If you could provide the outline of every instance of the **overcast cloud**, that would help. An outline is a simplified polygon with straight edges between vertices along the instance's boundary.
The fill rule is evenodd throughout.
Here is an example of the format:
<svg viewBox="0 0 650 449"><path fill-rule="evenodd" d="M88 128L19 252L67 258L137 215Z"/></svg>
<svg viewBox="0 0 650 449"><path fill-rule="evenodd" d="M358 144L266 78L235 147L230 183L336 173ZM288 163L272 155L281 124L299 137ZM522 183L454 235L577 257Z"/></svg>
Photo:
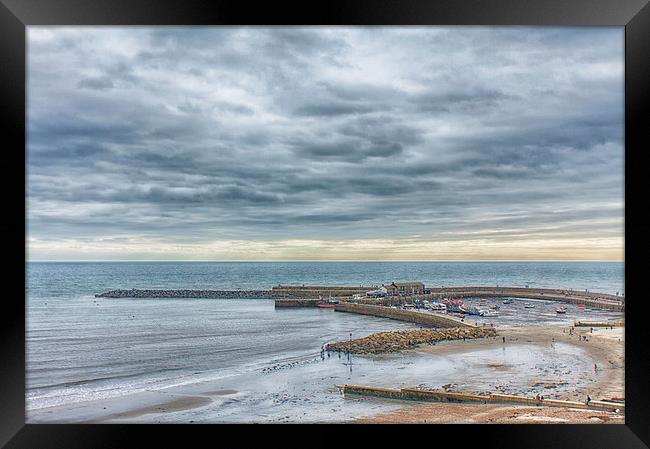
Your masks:
<svg viewBox="0 0 650 449"><path fill-rule="evenodd" d="M431 27L156 27L28 27L28 255L30 259L213 259L538 260L623 260L623 184L623 28Z"/></svg>

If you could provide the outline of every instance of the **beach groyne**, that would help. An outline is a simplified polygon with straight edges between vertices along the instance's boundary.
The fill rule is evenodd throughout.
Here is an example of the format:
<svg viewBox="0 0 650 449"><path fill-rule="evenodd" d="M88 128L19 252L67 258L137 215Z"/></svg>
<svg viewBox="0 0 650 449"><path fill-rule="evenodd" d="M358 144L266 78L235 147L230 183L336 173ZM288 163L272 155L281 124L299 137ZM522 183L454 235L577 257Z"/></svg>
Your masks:
<svg viewBox="0 0 650 449"><path fill-rule="evenodd" d="M625 323L621 321L617 322L593 322L577 321L573 323L575 327L624 327Z"/></svg>
<svg viewBox="0 0 650 449"><path fill-rule="evenodd" d="M477 327L456 317L432 313L398 309L383 306L343 302L335 306L336 312L344 312L361 314L409 322L425 326L439 328L468 327Z"/></svg>
<svg viewBox="0 0 650 449"><path fill-rule="evenodd" d="M272 298L271 293L267 290L208 290L186 289L171 290L167 289L116 289L97 294L94 297L115 298L196 298L219 299L235 299L242 298L251 299L262 298L260 299Z"/></svg>
<svg viewBox="0 0 650 449"><path fill-rule="evenodd" d="M474 395L470 394L443 392L434 390L407 388L395 389L349 385L337 386L344 395L366 396L390 399L418 401L487 404L503 404L556 407L563 407L581 409L625 412L625 404L600 401L580 402L551 399L540 400L533 398L512 395L496 394Z"/></svg>
<svg viewBox="0 0 650 449"><path fill-rule="evenodd" d="M349 352L353 354L375 354L393 352L409 349L425 344L434 344L438 342L447 340L474 339L497 336L496 329L488 327L456 327L445 329L428 329L391 331L375 333L365 337L353 340L336 342L328 345L327 350Z"/></svg>

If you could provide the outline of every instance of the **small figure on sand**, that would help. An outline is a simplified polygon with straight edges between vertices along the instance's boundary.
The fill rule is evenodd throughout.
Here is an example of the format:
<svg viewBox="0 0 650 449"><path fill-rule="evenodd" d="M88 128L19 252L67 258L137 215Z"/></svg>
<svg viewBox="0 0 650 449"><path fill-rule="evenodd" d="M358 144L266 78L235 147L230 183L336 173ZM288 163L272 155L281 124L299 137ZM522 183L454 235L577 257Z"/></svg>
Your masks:
<svg viewBox="0 0 650 449"><path fill-rule="evenodd" d="M598 364L594 363L594 372L597 372L597 365Z"/></svg>
<svg viewBox="0 0 650 449"><path fill-rule="evenodd" d="M589 405L591 401L591 399L589 395L587 395L586 401L586 405Z"/></svg>
<svg viewBox="0 0 650 449"><path fill-rule="evenodd" d="M502 339L503 339L503 343L505 343L506 339L505 341L505 336L503 336Z"/></svg>

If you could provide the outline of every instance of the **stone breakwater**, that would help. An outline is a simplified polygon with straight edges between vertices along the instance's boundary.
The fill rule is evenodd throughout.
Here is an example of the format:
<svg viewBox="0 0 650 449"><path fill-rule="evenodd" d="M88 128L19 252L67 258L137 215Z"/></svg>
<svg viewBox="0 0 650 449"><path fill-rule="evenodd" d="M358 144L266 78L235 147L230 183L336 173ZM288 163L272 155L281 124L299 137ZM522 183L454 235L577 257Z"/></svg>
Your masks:
<svg viewBox="0 0 650 449"><path fill-rule="evenodd" d="M95 294L95 297L114 298L197 298L220 299L236 299L243 298L247 299L268 298L272 298L270 291L266 290L205 290L187 289L177 290L155 289L117 289Z"/></svg>
<svg viewBox="0 0 650 449"><path fill-rule="evenodd" d="M361 338L348 341L343 341L329 344L328 349L331 351L340 351L349 352L355 354L373 354L395 352L407 349L411 349L424 344L433 344L440 341L447 340L474 339L492 337L497 335L495 328L463 328L459 327L448 329L406 330L383 332L377 333Z"/></svg>

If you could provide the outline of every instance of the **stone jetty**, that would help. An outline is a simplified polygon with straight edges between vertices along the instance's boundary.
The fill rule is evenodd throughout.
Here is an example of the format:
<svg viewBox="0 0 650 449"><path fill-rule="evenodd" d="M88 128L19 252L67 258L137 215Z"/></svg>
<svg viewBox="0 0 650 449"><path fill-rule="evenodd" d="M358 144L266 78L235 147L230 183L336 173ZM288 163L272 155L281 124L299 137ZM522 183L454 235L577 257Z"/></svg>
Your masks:
<svg viewBox="0 0 650 449"><path fill-rule="evenodd" d="M262 299L272 298L270 290L208 290L186 289L175 290L159 289L116 289L93 295L96 297L113 298L196 298L219 299L236 299L240 298L251 299L263 298Z"/></svg>
<svg viewBox="0 0 650 449"><path fill-rule="evenodd" d="M377 333L361 338L348 341L342 341L330 344L327 348L331 351L338 351L349 352L355 354L376 354L400 351L406 349L411 349L424 344L431 344L445 340L474 339L492 337L497 335L495 328L481 327L456 327L458 328L438 329L405 330L382 332Z"/></svg>

